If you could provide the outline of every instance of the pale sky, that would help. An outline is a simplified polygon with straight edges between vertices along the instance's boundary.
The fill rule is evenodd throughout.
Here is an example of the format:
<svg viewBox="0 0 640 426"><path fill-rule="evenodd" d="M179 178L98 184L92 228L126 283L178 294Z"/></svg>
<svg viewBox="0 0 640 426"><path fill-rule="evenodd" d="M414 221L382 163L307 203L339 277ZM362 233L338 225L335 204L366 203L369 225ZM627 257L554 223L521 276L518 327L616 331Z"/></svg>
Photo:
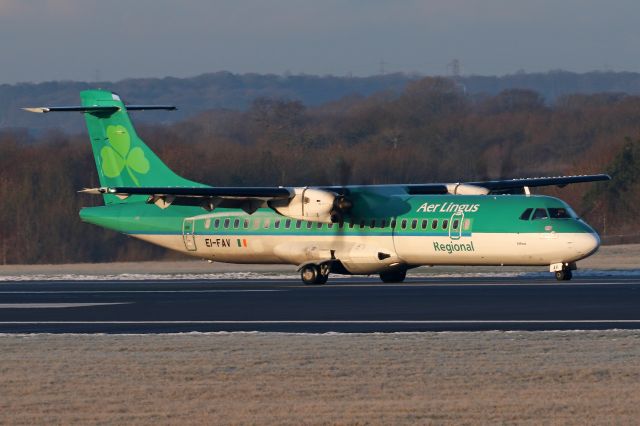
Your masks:
<svg viewBox="0 0 640 426"><path fill-rule="evenodd" d="M446 64L457 58L460 62L462 74L501 75L522 70L533 72L560 69L579 72L597 70L640 71L640 1L636 0L368 0L57 0L0 0L0 83L37 82L54 80L113 81L131 77L184 77L224 70L236 73L299 73L367 76L379 73L382 60L386 72L416 72L428 75L446 74Z"/></svg>

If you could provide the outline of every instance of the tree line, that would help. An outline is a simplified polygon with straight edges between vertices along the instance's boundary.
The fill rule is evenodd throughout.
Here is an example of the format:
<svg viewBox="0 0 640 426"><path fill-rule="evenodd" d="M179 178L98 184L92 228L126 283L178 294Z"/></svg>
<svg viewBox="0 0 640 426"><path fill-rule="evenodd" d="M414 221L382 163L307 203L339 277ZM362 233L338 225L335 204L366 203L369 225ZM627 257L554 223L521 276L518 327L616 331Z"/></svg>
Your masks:
<svg viewBox="0 0 640 426"><path fill-rule="evenodd" d="M285 186L438 182L454 182L484 179L610 172L614 181L601 184L584 184L545 191L569 202L575 210L607 237L640 235L637 218L640 196L640 97L616 94L566 95L550 106L536 91L511 89L492 95L470 95L459 82L440 78L426 78L409 83L402 92L384 91L366 97L353 96L311 107L297 101L259 97L245 111L213 109L173 124L136 126L140 135L176 173L214 186L281 185ZM75 193L84 187L99 186L87 134L67 134L56 129L36 136L25 131L7 130L0 133L0 263L42 263L157 259L175 254L81 222L77 213L80 207L101 203L101 198ZM82 115L74 117L82 123Z"/></svg>

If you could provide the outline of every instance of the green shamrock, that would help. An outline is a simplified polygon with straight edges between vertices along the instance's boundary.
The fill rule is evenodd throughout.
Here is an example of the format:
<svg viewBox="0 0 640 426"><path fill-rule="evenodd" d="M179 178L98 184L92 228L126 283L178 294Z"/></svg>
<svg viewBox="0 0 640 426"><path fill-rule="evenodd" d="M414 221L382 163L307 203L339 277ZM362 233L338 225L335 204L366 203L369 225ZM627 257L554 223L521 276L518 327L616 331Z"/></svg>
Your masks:
<svg viewBox="0 0 640 426"><path fill-rule="evenodd" d="M141 186L135 173L146 174L150 169L150 164L143 151L140 147L135 147L131 150L131 142L130 137L125 127L120 125L112 125L107 127L106 132L108 138L109 144L101 149L102 169L105 175L110 178L114 178L120 176L125 166L128 173L136 186Z"/></svg>

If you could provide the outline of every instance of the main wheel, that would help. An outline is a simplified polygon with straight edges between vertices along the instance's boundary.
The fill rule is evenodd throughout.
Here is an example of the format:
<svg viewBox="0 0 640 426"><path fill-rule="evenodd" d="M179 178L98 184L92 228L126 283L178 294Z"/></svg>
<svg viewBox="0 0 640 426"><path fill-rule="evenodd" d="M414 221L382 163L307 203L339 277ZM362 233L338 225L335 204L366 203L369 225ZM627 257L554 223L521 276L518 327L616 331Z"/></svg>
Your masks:
<svg viewBox="0 0 640 426"><path fill-rule="evenodd" d="M305 285L311 285L316 284L317 279L319 275L319 269L315 265L309 264L311 265L305 265L301 270L301 278Z"/></svg>
<svg viewBox="0 0 640 426"><path fill-rule="evenodd" d="M301 278L303 282L307 285L321 285L326 283L328 279L328 274L321 274L321 268L315 265L311 264L303 267L301 271Z"/></svg>
<svg viewBox="0 0 640 426"><path fill-rule="evenodd" d="M401 270L396 270L381 272L380 275L381 280L386 283L399 283L404 281L406 277L406 269L399 269Z"/></svg>

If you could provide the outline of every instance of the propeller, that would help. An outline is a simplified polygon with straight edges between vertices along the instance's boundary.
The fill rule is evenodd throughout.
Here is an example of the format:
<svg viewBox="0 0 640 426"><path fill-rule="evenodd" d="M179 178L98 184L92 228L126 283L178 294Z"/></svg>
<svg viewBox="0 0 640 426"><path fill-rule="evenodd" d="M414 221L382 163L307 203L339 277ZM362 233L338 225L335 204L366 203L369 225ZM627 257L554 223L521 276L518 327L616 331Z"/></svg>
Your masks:
<svg viewBox="0 0 640 426"><path fill-rule="evenodd" d="M352 173L352 164L341 155L336 161L335 166L336 174L338 175L340 188L338 196L335 197L331 214L331 220L334 224L343 221L345 214L348 214L353 206L353 204L349 196L349 191L347 187Z"/></svg>

